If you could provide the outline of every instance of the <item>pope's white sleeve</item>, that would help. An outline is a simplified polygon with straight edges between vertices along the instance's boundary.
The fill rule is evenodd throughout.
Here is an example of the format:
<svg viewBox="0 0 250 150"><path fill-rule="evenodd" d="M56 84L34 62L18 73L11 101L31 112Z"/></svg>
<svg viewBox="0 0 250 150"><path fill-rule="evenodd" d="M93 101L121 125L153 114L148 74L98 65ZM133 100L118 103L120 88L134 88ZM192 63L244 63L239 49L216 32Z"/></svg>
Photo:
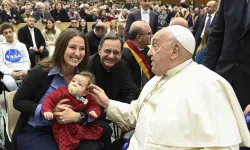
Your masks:
<svg viewBox="0 0 250 150"><path fill-rule="evenodd" d="M131 127L135 128L136 123L137 119L138 111L139 107L138 106L139 101L137 100L132 101L131 104L124 103L112 100L111 99L108 107L107 110L107 118L113 121L114 122L122 122L122 123Z"/></svg>

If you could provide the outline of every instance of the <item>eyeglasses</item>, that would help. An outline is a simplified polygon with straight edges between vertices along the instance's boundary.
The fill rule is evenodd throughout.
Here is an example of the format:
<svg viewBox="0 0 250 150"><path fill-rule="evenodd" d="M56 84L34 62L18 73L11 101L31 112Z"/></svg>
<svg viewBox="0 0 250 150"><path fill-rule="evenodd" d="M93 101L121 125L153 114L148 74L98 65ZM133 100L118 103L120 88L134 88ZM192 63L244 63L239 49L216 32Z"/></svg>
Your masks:
<svg viewBox="0 0 250 150"><path fill-rule="evenodd" d="M106 55L110 55L112 52L115 57L119 57L121 53L121 52L117 50L105 49L103 50Z"/></svg>
<svg viewBox="0 0 250 150"><path fill-rule="evenodd" d="M152 35L152 31L151 31L147 33L139 34L140 35L147 35L151 36Z"/></svg>
<svg viewBox="0 0 250 150"><path fill-rule="evenodd" d="M70 22L73 24L77 24L77 22Z"/></svg>

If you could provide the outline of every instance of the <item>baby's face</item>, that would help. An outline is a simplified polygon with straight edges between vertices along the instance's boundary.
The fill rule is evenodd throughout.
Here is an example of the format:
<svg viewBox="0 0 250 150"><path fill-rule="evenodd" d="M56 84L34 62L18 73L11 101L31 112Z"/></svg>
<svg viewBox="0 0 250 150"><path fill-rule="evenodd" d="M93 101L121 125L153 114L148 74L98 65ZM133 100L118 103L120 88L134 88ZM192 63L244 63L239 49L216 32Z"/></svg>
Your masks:
<svg viewBox="0 0 250 150"><path fill-rule="evenodd" d="M69 84L68 87L69 92L73 95L78 96L85 96L87 93L87 87L89 84L89 78L81 75L75 75ZM72 87L74 88L69 88ZM74 90L69 90L72 89Z"/></svg>

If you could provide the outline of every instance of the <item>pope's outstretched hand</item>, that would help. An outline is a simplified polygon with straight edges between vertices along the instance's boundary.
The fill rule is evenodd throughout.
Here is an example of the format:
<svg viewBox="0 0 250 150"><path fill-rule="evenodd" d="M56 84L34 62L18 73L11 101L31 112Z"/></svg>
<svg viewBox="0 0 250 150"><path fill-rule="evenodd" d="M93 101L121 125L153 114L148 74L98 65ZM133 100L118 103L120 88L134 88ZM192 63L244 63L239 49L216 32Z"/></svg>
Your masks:
<svg viewBox="0 0 250 150"><path fill-rule="evenodd" d="M108 107L109 103L109 99L105 93L104 90L99 87L95 85L91 84L90 86L89 84L88 91L89 89L89 94L93 96L99 105L100 105L106 109Z"/></svg>

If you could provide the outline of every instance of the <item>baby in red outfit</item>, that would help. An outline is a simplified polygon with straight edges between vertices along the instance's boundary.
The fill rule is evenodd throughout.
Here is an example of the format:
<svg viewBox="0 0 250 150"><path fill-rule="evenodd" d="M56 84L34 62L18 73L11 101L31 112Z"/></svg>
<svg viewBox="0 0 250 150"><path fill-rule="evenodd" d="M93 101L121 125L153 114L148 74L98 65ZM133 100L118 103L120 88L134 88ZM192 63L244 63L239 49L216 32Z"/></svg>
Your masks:
<svg viewBox="0 0 250 150"><path fill-rule="evenodd" d="M48 120L53 120L53 110L56 105L60 100L65 99L69 99L71 100L65 103L71 105L74 111L79 112L86 110L91 117L96 118L100 117L101 111L99 106L96 102L91 95L88 94L87 88L89 84L94 84L95 78L93 74L87 71L83 71L75 75L67 87L58 88L46 97L42 104L41 114ZM75 149L80 146L82 140L97 140L101 137L102 133L102 129L99 124L96 120L90 123L84 125L77 123L59 124L54 118L52 126L52 130L54 134L55 141L56 141L60 150L70 150Z"/></svg>

